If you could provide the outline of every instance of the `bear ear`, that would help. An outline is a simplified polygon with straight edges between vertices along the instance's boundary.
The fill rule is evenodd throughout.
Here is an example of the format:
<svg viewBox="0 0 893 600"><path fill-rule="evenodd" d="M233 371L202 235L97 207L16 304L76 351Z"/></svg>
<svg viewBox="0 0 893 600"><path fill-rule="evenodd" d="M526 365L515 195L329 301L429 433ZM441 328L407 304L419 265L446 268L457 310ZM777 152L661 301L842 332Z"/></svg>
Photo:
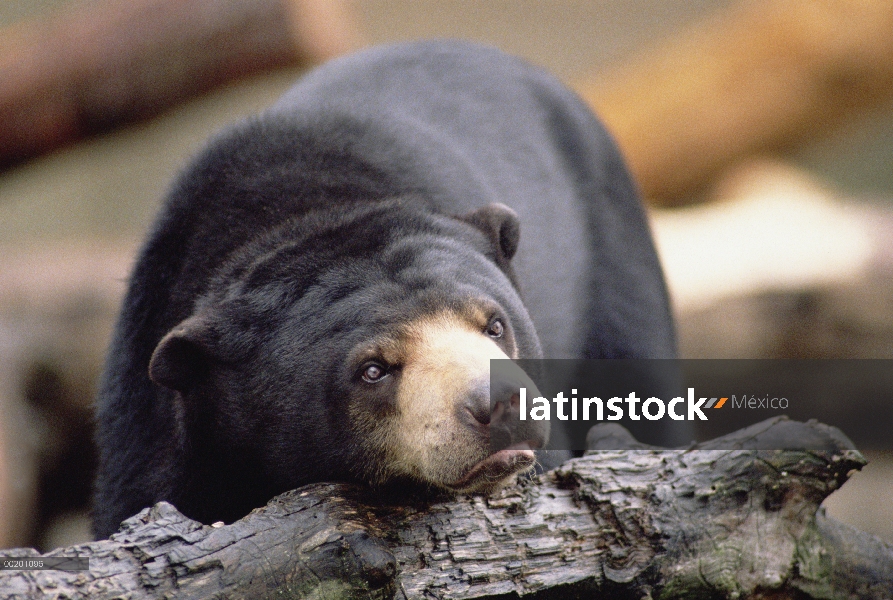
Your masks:
<svg viewBox="0 0 893 600"><path fill-rule="evenodd" d="M210 341L211 326L207 318L200 315L195 315L186 319L165 335L155 348L149 364L149 378L157 384L175 391L186 392L207 372L211 356Z"/></svg>
<svg viewBox="0 0 893 600"><path fill-rule="evenodd" d="M505 261L510 261L517 251L520 233L520 223L517 213L506 205L499 203L492 203L460 217L460 219L471 224L485 233L490 239Z"/></svg>

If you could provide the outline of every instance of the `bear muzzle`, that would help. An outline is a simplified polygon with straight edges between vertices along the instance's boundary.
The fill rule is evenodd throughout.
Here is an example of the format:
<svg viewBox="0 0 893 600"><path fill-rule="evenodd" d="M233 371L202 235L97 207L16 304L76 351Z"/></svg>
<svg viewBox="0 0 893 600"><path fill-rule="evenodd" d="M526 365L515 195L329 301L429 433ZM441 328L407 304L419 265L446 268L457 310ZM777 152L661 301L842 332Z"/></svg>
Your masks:
<svg viewBox="0 0 893 600"><path fill-rule="evenodd" d="M489 447L489 453L485 458L472 465L468 471L457 480L448 484L449 488L459 491L484 491L500 485L512 475L532 467L536 461L534 450L544 447L548 440L548 423L543 421L520 421L519 390L521 386L536 386L525 376L499 380L487 378L480 380L473 386L461 408L462 422L474 431Z"/></svg>

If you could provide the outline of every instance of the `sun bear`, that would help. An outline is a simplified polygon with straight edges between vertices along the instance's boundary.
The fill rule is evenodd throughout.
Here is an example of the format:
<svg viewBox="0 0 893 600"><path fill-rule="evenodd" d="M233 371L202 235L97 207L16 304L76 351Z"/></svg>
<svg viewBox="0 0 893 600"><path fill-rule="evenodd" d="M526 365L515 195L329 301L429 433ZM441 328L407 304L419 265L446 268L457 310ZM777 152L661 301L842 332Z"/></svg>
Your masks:
<svg viewBox="0 0 893 600"><path fill-rule="evenodd" d="M492 49L463 42L436 41L375 48L331 62L305 75L276 105L216 136L177 179L138 257L112 341L97 401L97 440L100 456L94 514L95 535L106 538L127 517L160 500L170 501L188 516L203 522L234 521L280 492L318 481L355 481L375 486L404 481L454 492L486 491L532 465L548 433L531 424L524 442L494 453L490 452L490 358L665 358L674 356L674 334L664 282L637 192L610 137L586 106L571 92L541 69Z"/></svg>

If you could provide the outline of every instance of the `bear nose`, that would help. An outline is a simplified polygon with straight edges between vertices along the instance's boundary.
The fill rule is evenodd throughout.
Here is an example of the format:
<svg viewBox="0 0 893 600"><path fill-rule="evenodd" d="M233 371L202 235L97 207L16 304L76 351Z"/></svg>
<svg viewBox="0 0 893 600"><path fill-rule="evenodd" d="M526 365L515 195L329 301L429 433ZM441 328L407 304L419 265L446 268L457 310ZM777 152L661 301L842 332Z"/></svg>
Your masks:
<svg viewBox="0 0 893 600"><path fill-rule="evenodd" d="M465 408L479 424L489 425L491 421L490 392L489 381L479 381L469 392L465 404Z"/></svg>
<svg viewBox="0 0 893 600"><path fill-rule="evenodd" d="M519 391L519 386L512 382L506 381L498 380L493 383L493 387L489 390L490 394L489 400L490 404L491 420L495 422L507 422L510 418L510 416L518 412L520 400Z"/></svg>
<svg viewBox="0 0 893 600"><path fill-rule="evenodd" d="M536 449L544 446L548 438L548 421L521 420L520 407L520 389L525 386L529 393L534 392L539 395L536 385L522 371L494 372L488 384L490 395L490 416L489 431L491 439L491 451L495 452L502 449L517 447L520 443L531 449Z"/></svg>
<svg viewBox="0 0 893 600"><path fill-rule="evenodd" d="M491 392L490 380L486 379L478 382L473 386L466 399L465 407L478 423L488 425L492 422L499 423L508 419L508 415L518 410L520 400L518 391L518 387L507 382L498 382Z"/></svg>

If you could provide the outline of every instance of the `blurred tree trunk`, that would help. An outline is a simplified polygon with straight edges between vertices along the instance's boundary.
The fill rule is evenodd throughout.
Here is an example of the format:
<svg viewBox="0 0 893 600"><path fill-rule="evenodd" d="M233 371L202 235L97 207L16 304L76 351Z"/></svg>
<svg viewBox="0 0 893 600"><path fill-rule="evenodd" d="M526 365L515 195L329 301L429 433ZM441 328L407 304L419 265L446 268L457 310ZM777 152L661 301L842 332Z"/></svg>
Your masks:
<svg viewBox="0 0 893 600"><path fill-rule="evenodd" d="M888 0L747 0L683 31L671 39L601 77L583 81L577 86L586 100L595 107L617 139L646 197L658 205L672 205L688 202L722 170L746 155L783 149L826 134L845 119L864 110L888 104L893 98L893 3Z"/></svg>
<svg viewBox="0 0 893 600"><path fill-rule="evenodd" d="M0 168L40 154L83 137L145 118L224 83L278 67L315 63L347 51L356 43L344 0L97 0L42 19L19 23L0 31Z"/></svg>
<svg viewBox="0 0 893 600"><path fill-rule="evenodd" d="M577 87L614 132L648 200L670 206L690 201L716 174L743 156L788 147L822 135L853 114L893 101L893 4L887 0L747 0L690 28L604 77L582 81ZM145 118L230 80L282 66L319 62L359 45L345 0L96 0L78 10L0 30L0 167L40 154L82 137Z"/></svg>

